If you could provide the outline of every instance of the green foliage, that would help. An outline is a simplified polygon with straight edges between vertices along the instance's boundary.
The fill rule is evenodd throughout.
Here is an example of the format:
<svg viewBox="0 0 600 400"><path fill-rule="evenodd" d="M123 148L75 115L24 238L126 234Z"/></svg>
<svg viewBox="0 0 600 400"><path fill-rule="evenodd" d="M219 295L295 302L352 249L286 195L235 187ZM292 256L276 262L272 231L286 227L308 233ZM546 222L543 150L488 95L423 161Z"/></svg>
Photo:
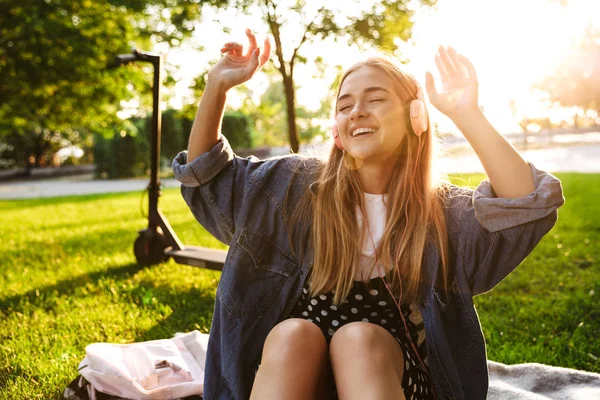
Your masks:
<svg viewBox="0 0 600 400"><path fill-rule="evenodd" d="M283 146L289 143L286 137L287 118L285 107L285 96L282 82L275 77L271 77L271 82L256 105L251 99L251 93L246 89L246 96L240 110L251 117L254 122L256 132L254 146L269 146L274 147ZM327 134L318 122L327 120L331 111L331 98L326 98L322 100L320 108L315 111L309 110L302 106L296 106L296 123L299 129L299 137L303 142L308 143L318 136L326 138Z"/></svg>
<svg viewBox="0 0 600 400"><path fill-rule="evenodd" d="M24 143L24 137L14 132L9 132L4 134L4 139L0 138L0 169L11 169L16 168L18 164L25 164L27 160L27 154L21 150L25 147Z"/></svg>
<svg viewBox="0 0 600 400"><path fill-rule="evenodd" d="M370 13L361 18L355 19L352 24L352 28L348 32L354 41L361 43L365 41L368 43L376 46L383 50L393 52L398 47L393 41L397 39L404 40L410 38L412 25L411 19L413 12L409 10L406 3L402 1L392 1L374 4Z"/></svg>
<svg viewBox="0 0 600 400"><path fill-rule="evenodd" d="M115 133L111 142L111 148L114 159L113 170L110 178L122 178L136 176L135 163L137 159L136 143L132 135L125 133Z"/></svg>
<svg viewBox="0 0 600 400"><path fill-rule="evenodd" d="M151 119L148 115L147 117L133 117L127 120L133 127L132 131L135 131L134 137L137 145L136 150L138 155L137 166L137 170L145 174L150 167L151 141Z"/></svg>
<svg viewBox="0 0 600 400"><path fill-rule="evenodd" d="M183 149L187 148L187 142L190 131L186 131L184 128L184 119L181 112L179 110L169 109L162 112L161 141L161 155L171 160Z"/></svg>
<svg viewBox="0 0 600 400"><path fill-rule="evenodd" d="M95 134L94 137L93 155L95 167L97 177L108 177L112 170L113 158L110 149L111 148L110 141L106 139L103 135Z"/></svg>
<svg viewBox="0 0 600 400"><path fill-rule="evenodd" d="M254 131L251 119L243 113L239 111L226 111L223 117L222 124L222 133L229 141L233 149L249 149L253 147L254 137Z"/></svg>
<svg viewBox="0 0 600 400"><path fill-rule="evenodd" d="M97 134L94 137L93 153L96 170L96 176L100 178L108 178L112 179L133 177L145 174L150 162L150 154L147 135L138 132L136 125L129 120L124 123L114 127L112 137L107 138L103 135ZM139 124L139 120L134 122Z"/></svg>
<svg viewBox="0 0 600 400"><path fill-rule="evenodd" d="M225 0L107 0L112 4L119 7L126 8L131 12L134 18L134 24L139 35L144 38L151 38L157 42L165 42L172 46L177 46L194 32L194 23L200 19L203 4L219 7L225 7L229 5L229 2Z"/></svg>
<svg viewBox="0 0 600 400"><path fill-rule="evenodd" d="M3 99L0 109L0 119L8 129L1 131L2 136L10 131L41 137L40 133L62 131L75 126L93 127L97 124L107 124L116 119L115 113L118 102L133 97L126 87L128 80L139 80L139 75L132 70L122 69L110 72L105 69L108 63L118 52L129 52L134 35L126 9L114 6L106 2L94 2L83 0L66 1L9 0L0 5L0 67L0 89Z"/></svg>
<svg viewBox="0 0 600 400"><path fill-rule="evenodd" d="M219 6L227 3L219 0L115 0L101 1L79 0L5 0L0 3L0 125L0 144L19 148L19 154L3 153L15 157L11 164L23 166L32 155L39 166L44 159L49 159L57 149L52 143L60 142L64 145L77 144L68 140L69 130L80 132L82 142L93 133L109 134L111 125L118 123L117 113L121 101L139 97L143 105L149 104L151 75L139 64L107 70L117 54L131 52L131 47L148 48L154 43L163 41L175 45L193 32L193 22L198 20L203 3Z"/></svg>
<svg viewBox="0 0 600 400"><path fill-rule="evenodd" d="M152 114L142 117L133 117L110 127L110 132L103 135L97 134L94 137L93 153L97 176L103 178L116 178L146 175L150 167L152 127ZM173 158L181 151L187 148L187 142L193 121L189 119L180 110L168 109L162 112L161 127L161 157L162 169L170 169L170 164ZM243 139L243 135L252 133L251 121L247 120L240 130L247 129L249 133L231 133L232 136L236 134L241 135L239 140ZM240 118L236 113L233 118Z"/></svg>

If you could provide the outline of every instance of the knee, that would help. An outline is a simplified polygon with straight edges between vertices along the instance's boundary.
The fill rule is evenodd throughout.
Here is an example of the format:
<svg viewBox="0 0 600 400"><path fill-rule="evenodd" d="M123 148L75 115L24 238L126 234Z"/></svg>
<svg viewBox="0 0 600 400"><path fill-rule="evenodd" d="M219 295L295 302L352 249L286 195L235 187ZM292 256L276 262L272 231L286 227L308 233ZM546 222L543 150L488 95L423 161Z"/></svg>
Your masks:
<svg viewBox="0 0 600 400"><path fill-rule="evenodd" d="M364 322L354 322L345 325L338 330L333 336L331 340L329 351L331 358L359 357L361 358L366 357L384 360L389 355L390 344L389 339L395 340L385 329L375 324Z"/></svg>
<svg viewBox="0 0 600 400"><path fill-rule="evenodd" d="M324 354L327 348L327 344L324 336L320 329L312 322L298 318L290 318L279 323L271 330L266 339L263 350L263 359L266 357L270 359L285 359L310 356L311 354L318 355Z"/></svg>

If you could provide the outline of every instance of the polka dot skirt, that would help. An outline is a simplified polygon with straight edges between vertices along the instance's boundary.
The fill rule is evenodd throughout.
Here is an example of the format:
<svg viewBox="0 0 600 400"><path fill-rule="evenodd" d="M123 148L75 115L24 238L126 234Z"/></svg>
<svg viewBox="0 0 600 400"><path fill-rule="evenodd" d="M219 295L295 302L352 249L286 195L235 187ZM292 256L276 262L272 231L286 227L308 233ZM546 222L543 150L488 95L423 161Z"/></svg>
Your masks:
<svg viewBox="0 0 600 400"><path fill-rule="evenodd" d="M297 304L291 313L290 318L303 318L316 324L322 331L328 344L336 331L347 323L361 321L376 324L386 329L398 342L404 354L405 368L402 381L402 385L407 400L414 399L434 399L428 373L424 371L415 353L406 336L404 325L400 317L398 309L381 278L375 278L367 282L355 281L348 297L343 303L337 306L333 305L333 292L322 294L314 298L308 298L308 281ZM401 309L413 342L417 348L422 359L427 367L425 333L420 314L416 306L410 306L402 304ZM337 394L333 385L333 397L337 400Z"/></svg>

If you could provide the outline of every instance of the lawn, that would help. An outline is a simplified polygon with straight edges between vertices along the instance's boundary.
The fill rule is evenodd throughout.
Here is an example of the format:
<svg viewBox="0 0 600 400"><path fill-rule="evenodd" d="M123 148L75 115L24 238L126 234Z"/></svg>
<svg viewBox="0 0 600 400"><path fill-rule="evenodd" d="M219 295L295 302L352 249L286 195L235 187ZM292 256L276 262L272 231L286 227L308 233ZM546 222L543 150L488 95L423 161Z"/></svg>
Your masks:
<svg viewBox="0 0 600 400"><path fill-rule="evenodd" d="M140 268L136 263L131 248L139 230L147 225L142 214L140 193L118 194L0 202L0 372L0 399L60 398L65 387L77 374L77 366L84 355L86 345L95 342L125 343L171 337L175 333L197 329L204 333L209 331L216 288L220 273L176 264L172 261L148 268ZM559 210L559 222L517 270L491 292L475 298L487 345L489 359L509 364L533 362L600 372L600 244L600 175L558 174L563 183L567 203ZM203 230L193 219L176 188L163 191L161 208L184 243L211 247L226 248ZM480 181L481 176L462 176L472 186Z"/></svg>

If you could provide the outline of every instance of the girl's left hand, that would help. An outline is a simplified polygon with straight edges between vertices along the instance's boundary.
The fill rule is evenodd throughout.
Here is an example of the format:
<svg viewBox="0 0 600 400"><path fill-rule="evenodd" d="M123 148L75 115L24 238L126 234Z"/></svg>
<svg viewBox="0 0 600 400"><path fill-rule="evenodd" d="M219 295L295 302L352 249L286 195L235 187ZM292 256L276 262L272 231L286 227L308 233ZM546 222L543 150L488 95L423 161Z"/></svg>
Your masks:
<svg viewBox="0 0 600 400"><path fill-rule="evenodd" d="M475 68L467 58L459 54L451 47L446 47L440 46L435 57L436 65L442 81L442 91L438 92L435 86L433 75L429 72L426 73L426 88L430 102L440 111L452 119L458 118L473 111L479 110L478 103L478 83Z"/></svg>

